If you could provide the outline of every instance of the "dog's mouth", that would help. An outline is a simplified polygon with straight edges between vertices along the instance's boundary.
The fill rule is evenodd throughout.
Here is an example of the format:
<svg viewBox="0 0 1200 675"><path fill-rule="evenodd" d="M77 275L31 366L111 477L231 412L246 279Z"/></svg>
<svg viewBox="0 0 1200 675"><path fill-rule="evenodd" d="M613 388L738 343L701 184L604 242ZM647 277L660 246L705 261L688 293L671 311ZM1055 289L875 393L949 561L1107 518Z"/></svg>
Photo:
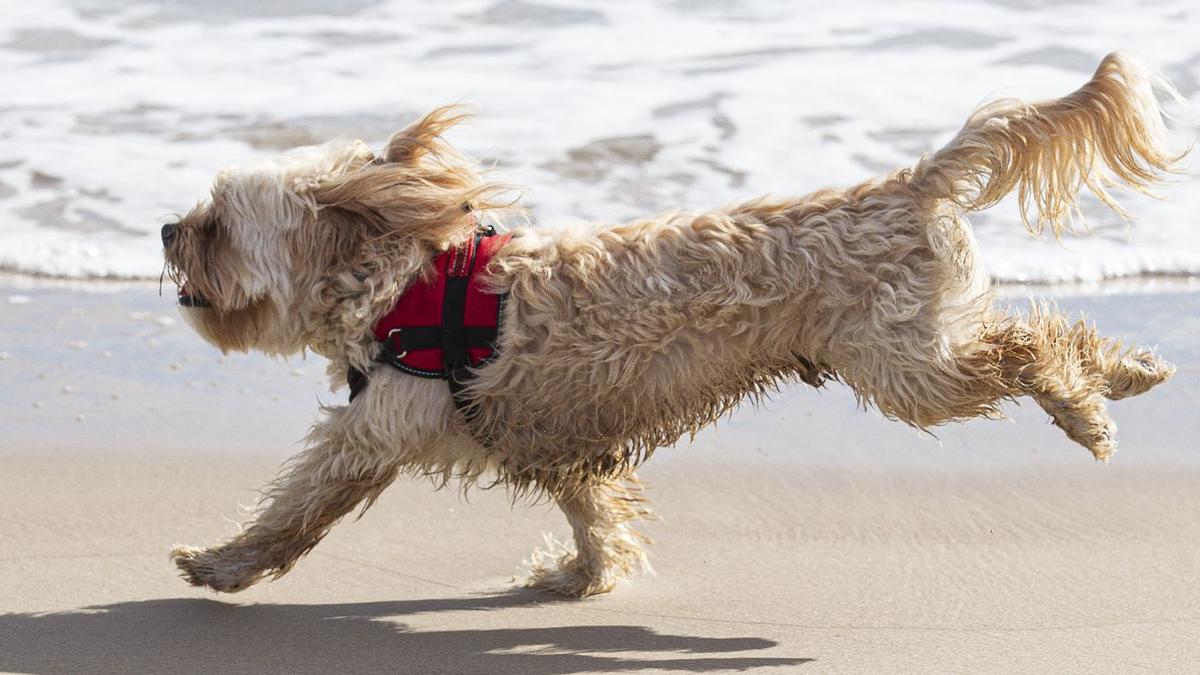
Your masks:
<svg viewBox="0 0 1200 675"><path fill-rule="evenodd" d="M199 294L192 291L185 285L180 285L178 292L177 299L180 306L196 308L207 308L212 307L212 303L206 298Z"/></svg>
<svg viewBox="0 0 1200 675"><path fill-rule="evenodd" d="M180 270L168 257L165 261L162 275L160 277L160 294L161 294L163 281L168 278L177 285L177 304L182 307L197 308L209 308L213 306L210 300L192 289L188 281L187 275Z"/></svg>

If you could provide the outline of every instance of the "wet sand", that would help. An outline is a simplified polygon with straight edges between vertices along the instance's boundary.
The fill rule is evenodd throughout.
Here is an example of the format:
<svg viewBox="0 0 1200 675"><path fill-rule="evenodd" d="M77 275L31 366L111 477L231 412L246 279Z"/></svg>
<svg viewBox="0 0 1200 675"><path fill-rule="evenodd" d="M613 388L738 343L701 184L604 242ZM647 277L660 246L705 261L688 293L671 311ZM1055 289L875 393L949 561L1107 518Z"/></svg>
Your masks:
<svg viewBox="0 0 1200 675"><path fill-rule="evenodd" d="M663 520L648 524L657 576L639 577L609 596L570 602L520 590L521 562L549 531L561 539L569 533L561 514L544 504L512 507L503 491L472 492L468 500L420 482L398 482L361 521L344 523L288 576L230 597L184 586L165 557L172 543L210 543L235 531L239 504L250 504L313 419L318 402L337 403L345 393L325 393L320 360L280 362L253 356L221 357L192 334L150 286L54 285L7 278L0 285L0 671L311 671L380 669L427 673L719 672L760 669L778 672L1191 670L1200 657L1200 422L1194 412L1200 385L1200 295L1191 292L1060 298L1063 308L1091 313L1105 332L1154 345L1181 366L1176 378L1151 394L1112 405L1123 443L1111 464L1098 464L1049 425L1036 406L1008 407L1015 422L980 421L937 430L937 439L857 410L847 389L786 389L761 410L746 408L689 444L663 450L641 471Z"/></svg>

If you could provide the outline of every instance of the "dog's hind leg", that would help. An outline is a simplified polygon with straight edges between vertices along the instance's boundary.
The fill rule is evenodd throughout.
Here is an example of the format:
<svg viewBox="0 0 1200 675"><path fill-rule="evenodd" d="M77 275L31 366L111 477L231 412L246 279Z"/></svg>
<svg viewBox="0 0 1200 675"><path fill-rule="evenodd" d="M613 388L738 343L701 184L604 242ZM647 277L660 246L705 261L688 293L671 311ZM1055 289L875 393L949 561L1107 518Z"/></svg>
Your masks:
<svg viewBox="0 0 1200 675"><path fill-rule="evenodd" d="M581 597L608 592L621 580L636 570L650 571L643 545L650 543L649 539L630 527L630 521L654 517L642 495L642 488L635 475L630 474L623 478L593 481L555 497L573 531L575 550L539 551L535 553L528 586L572 597Z"/></svg>
<svg viewBox="0 0 1200 675"><path fill-rule="evenodd" d="M1139 394L1169 378L1175 369L1146 350L1124 351L1119 342L1099 335L1094 327L1082 321L1072 324L1049 306L1041 306L1024 318L992 312L982 323L976 338L952 348L955 354L948 357L929 356L925 365L898 370L886 366L868 375L859 369L849 382L888 415L923 428L977 416L997 416L999 401L1030 395L1071 439L1088 449L1097 459L1107 460L1115 449L1116 426L1106 410L1106 400ZM894 349L890 362L915 363L911 354Z"/></svg>
<svg viewBox="0 0 1200 675"><path fill-rule="evenodd" d="M209 548L176 547L170 556L189 583L223 592L236 592L247 588L266 576L280 577L318 543L340 519L361 504L368 507L395 478L398 471L395 453L373 445L357 434L352 433L353 425L346 423L347 407L332 412L330 418L314 427L309 439L310 447L290 461L284 472L267 490L253 520L240 533L221 545Z"/></svg>
<svg viewBox="0 0 1200 675"><path fill-rule="evenodd" d="M1030 395L1068 437L1086 448L1098 459L1108 459L1115 449L1116 425L1107 412L1104 398L1108 388L1103 376L1085 365L1089 359L1072 339L1064 318L1052 312L1037 311L1026 321L1016 321L997 335L996 353L1004 386L1011 387L1012 395Z"/></svg>
<svg viewBox="0 0 1200 675"><path fill-rule="evenodd" d="M1119 341L1100 336L1095 327L1082 320L1073 324L1049 307L1043 306L1035 309L1028 319L1010 326L1000 345L1017 346L1013 353L1024 356L1009 360L1007 375L1022 393L1032 396L1070 438L1088 449L1099 459L1107 460L1115 449L1115 425L1107 413L1104 399L1118 399L1142 393L1168 379L1174 373L1174 367L1147 350L1125 350Z"/></svg>

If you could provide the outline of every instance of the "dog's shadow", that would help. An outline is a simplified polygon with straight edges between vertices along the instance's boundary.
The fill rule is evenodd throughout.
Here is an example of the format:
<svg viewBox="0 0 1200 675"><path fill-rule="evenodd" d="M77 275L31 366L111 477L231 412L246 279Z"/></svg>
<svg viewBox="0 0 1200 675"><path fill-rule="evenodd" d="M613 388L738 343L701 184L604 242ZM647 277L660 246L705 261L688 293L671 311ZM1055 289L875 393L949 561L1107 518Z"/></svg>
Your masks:
<svg viewBox="0 0 1200 675"><path fill-rule="evenodd" d="M403 618L428 613L496 610L546 604L546 596L521 589L504 593L440 599L313 605L233 605L205 599L170 599L127 602L56 613L13 613L0 615L0 671L41 672L70 670L139 672L344 671L385 670L394 672L535 673L615 672L662 669L696 672L740 670L757 667L794 666L812 659L730 655L735 652L766 649L778 643L758 637L716 638L659 633L647 627L628 625L585 625L507 628L503 614L497 613L493 629L421 630L403 624Z"/></svg>

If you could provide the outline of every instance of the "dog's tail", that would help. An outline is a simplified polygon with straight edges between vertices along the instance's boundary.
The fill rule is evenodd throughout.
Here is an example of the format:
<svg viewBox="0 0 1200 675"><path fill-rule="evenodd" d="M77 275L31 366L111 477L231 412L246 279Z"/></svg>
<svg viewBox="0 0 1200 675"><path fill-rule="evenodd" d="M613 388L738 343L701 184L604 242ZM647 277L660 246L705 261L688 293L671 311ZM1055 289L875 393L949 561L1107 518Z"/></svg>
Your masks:
<svg viewBox="0 0 1200 675"><path fill-rule="evenodd" d="M1149 74L1131 57L1115 52L1104 58L1091 80L1067 97L1033 104L1007 98L986 105L976 111L952 141L914 166L910 185L926 197L951 201L970 212L990 207L1010 192L1017 189L1023 221L1029 230L1038 234L1048 227L1058 236L1078 211L1076 197L1083 184L1116 213L1126 215L1106 189L1116 183L1102 170L1105 166L1117 180L1143 192L1166 172L1176 172L1175 165L1186 153L1172 154L1163 148L1164 125L1153 85L1179 97L1166 81Z"/></svg>

